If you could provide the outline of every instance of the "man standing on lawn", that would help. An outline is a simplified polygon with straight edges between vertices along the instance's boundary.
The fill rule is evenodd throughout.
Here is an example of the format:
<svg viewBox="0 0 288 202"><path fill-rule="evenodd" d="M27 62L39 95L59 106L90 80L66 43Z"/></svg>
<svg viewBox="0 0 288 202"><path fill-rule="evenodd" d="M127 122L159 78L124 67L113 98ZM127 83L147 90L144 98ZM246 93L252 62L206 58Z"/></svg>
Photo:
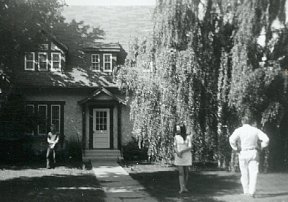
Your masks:
<svg viewBox="0 0 288 202"><path fill-rule="evenodd" d="M230 137L229 140L232 149L236 151L240 151L239 156L239 165L241 173L241 180L243 191L245 195L250 195L251 197L255 197L257 178L259 167L259 151L268 146L269 140L268 136L263 132L255 127L249 124L250 121L248 116L244 116L242 120L243 126L236 129ZM240 149L238 146L236 145L240 145Z"/></svg>

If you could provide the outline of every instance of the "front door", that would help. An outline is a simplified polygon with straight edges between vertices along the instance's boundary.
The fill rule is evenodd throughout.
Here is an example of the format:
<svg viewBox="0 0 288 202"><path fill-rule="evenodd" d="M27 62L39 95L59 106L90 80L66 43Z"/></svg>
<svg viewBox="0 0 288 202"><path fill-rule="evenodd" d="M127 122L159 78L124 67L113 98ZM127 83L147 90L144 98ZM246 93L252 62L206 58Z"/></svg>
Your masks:
<svg viewBox="0 0 288 202"><path fill-rule="evenodd" d="M102 109L93 109L93 148L110 148L110 109L104 108Z"/></svg>

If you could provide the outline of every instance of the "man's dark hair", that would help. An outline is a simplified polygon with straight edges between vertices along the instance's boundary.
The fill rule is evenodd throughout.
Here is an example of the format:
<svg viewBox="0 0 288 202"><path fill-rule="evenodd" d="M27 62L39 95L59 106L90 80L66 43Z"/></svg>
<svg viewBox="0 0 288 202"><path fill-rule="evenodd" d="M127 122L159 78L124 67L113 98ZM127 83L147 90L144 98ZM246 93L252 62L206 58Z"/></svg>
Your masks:
<svg viewBox="0 0 288 202"><path fill-rule="evenodd" d="M243 123L241 124L250 124L251 122L251 117L248 115L244 115L242 118L241 122Z"/></svg>

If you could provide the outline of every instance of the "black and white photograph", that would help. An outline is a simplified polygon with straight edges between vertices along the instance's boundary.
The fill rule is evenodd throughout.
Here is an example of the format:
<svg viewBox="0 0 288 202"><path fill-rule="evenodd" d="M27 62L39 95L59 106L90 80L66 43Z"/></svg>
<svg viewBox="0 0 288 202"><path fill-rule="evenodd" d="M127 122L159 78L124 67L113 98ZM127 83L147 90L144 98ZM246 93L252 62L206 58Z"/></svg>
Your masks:
<svg viewBox="0 0 288 202"><path fill-rule="evenodd" d="M288 202L288 0L0 0L0 202L185 202Z"/></svg>

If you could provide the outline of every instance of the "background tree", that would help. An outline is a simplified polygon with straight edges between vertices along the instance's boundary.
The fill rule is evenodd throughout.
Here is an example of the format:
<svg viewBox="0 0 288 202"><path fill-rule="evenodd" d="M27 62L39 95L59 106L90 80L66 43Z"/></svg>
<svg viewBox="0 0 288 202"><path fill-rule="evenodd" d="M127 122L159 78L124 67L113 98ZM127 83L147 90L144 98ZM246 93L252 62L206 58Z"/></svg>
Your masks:
<svg viewBox="0 0 288 202"><path fill-rule="evenodd" d="M94 28L84 24L84 22L77 22L74 20L71 22L65 22L65 19L61 13L65 5L65 0L21 0L13 1L5 0L0 2L0 35L1 39L0 46L0 68L5 70L7 72L11 72L18 62L19 58L19 53L24 52L37 45L46 38L45 34L41 34L43 30L47 33L56 37L63 43L68 46L71 51L71 59L77 55L79 56L79 50L83 47L82 45L93 42L97 39L101 39L104 35L104 31L99 28Z"/></svg>
<svg viewBox="0 0 288 202"><path fill-rule="evenodd" d="M282 34L286 32L285 23L285 5L286 1L255 1L241 1L231 5L230 10L234 17L233 22L236 28L233 36L233 46L231 50L231 80L229 96L229 103L230 107L234 108L240 116L244 113L248 112L253 114L254 118L265 130L269 135L272 143L263 158L266 159L264 163L266 170L269 163L267 159L278 159L278 154L288 152L282 145L282 152L278 149L280 141L276 140L279 135L280 124L286 111L287 101L287 95L285 89L285 80L282 73L285 69L284 61L287 61L287 51L282 48L288 45L282 42L287 41L287 35ZM283 162L270 162L270 166L283 164ZM269 158L269 150L274 154ZM287 142L287 136L284 140L283 142Z"/></svg>
<svg viewBox="0 0 288 202"><path fill-rule="evenodd" d="M12 70L15 65L20 51L27 50L27 47L35 45L40 39L39 31L45 26L51 27L61 19L60 10L64 4L64 3L57 0L43 0L45 1L37 0L27 0L11 1L5 0L0 2L0 35L1 39L0 46L0 67L5 70Z"/></svg>
<svg viewBox="0 0 288 202"><path fill-rule="evenodd" d="M284 64L287 59L285 49L279 47L287 46L285 32L285 1L276 1L268 0L214 1L210 0L202 1L172 1L158 0L155 8L153 36L144 43L140 42L134 43L133 48L128 58L126 67L121 70L118 79L120 86L126 89L131 99L131 117L134 122L134 133L142 141L147 142L151 156L159 160L172 158L173 127L176 122L185 122L188 127L188 131L193 131L194 137L194 158L199 161L218 161L219 167L227 168L231 159L231 150L228 142L228 138L232 131L239 125L241 117L246 113L252 113L255 121L264 128L271 138L272 145L278 130L277 125L281 129L284 125L285 109L287 104L286 93L286 76L283 77ZM281 150L287 152L287 142ZM148 73L142 70L153 69ZM264 155L264 159L268 159L268 155ZM264 165L268 166L269 160ZM233 155L232 160L236 162ZM288 136L283 134L283 138Z"/></svg>
<svg viewBox="0 0 288 202"><path fill-rule="evenodd" d="M68 57L68 67L71 67L72 62L75 66L82 63L83 53L82 48L86 45L94 42L98 39L102 39L104 35L104 31L99 28L94 28L84 24L84 22L77 22L74 20L70 22L65 22L65 18L62 16L61 12L66 3L61 0L20 0L14 1L8 0L0 1L0 68L7 76L13 76L13 72L19 70L19 65L24 52L37 46L47 39L47 36L54 38L69 47ZM25 112L23 99L17 94L19 92L13 92L7 100L7 105L0 108L0 126L6 128L7 135L13 134L12 130L14 125L19 125L17 133L25 132L25 127L35 128L39 122L35 116L31 122L32 126L28 126L27 119Z"/></svg>
<svg viewBox="0 0 288 202"><path fill-rule="evenodd" d="M134 132L140 139L148 142L150 154L157 159L170 159L173 152L172 146L174 130L174 127L177 122L185 122L189 132L194 131L194 158L203 162L213 160L214 156L214 151L217 145L217 123L215 118L217 113L217 73L218 75L217 65L221 62L217 59L219 45L218 41L214 40L218 34L217 17L214 12L215 8L212 1L207 1L207 9L200 13L199 8L202 2L180 1L158 1L155 11L154 21L155 21L153 37L144 44L137 44L132 47L136 47L134 63L122 71L119 77L120 83L133 92L131 116L134 121ZM154 69L149 73L143 74L143 69ZM132 71L134 76L129 76ZM152 94L154 99L149 98ZM144 48L145 51L140 51Z"/></svg>

